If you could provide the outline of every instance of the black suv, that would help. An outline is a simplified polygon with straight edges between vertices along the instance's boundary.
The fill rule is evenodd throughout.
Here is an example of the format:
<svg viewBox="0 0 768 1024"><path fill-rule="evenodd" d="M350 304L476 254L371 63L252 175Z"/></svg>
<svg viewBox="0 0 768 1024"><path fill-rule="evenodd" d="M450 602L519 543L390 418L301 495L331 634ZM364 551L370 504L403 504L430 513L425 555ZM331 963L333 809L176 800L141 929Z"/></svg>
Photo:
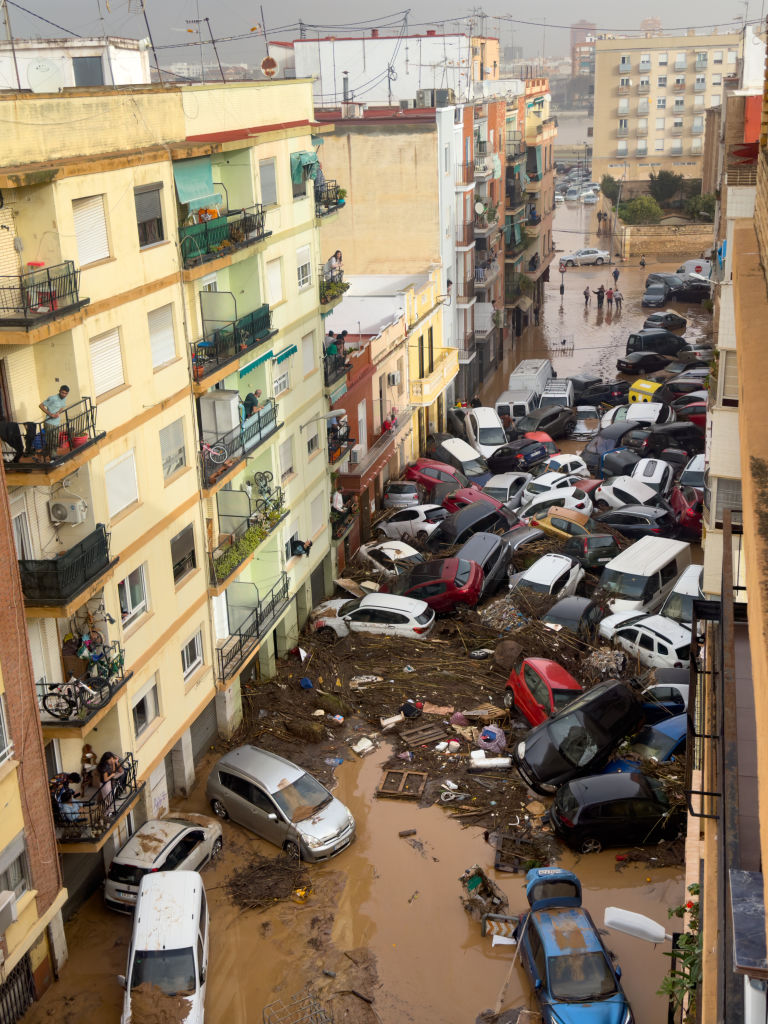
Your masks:
<svg viewBox="0 0 768 1024"><path fill-rule="evenodd" d="M521 525L518 517L504 507L496 509L483 500L467 505L446 517L430 535L424 545L429 552L437 552L456 545L462 544L475 534L481 532L501 535Z"/></svg>
<svg viewBox="0 0 768 1024"><path fill-rule="evenodd" d="M669 448L682 449L691 455L705 452L705 436L701 429L691 422L679 421L649 428L634 429L625 434L621 444L637 452L643 457L660 457L663 450Z"/></svg>
<svg viewBox="0 0 768 1024"><path fill-rule="evenodd" d="M629 382L622 380L613 380L593 384L583 389L577 396L577 405L602 404L608 406L624 404L631 386Z"/></svg>
<svg viewBox="0 0 768 1024"><path fill-rule="evenodd" d="M658 328L649 328L630 334L626 344L626 354L629 355L634 352L655 352L662 355L675 356L680 352L689 348L688 344L679 336L667 330Z"/></svg>

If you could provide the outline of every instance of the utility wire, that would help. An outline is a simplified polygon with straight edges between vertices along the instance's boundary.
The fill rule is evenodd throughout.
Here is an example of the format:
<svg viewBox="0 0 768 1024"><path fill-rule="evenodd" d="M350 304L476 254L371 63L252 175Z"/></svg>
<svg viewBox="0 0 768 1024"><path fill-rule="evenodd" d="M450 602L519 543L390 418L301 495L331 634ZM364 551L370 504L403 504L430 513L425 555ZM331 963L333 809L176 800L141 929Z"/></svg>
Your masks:
<svg viewBox="0 0 768 1024"><path fill-rule="evenodd" d="M23 12L28 15L48 24L57 29L75 37L82 38L80 34L62 26L34 12L11 0L6 0L7 4Z"/></svg>

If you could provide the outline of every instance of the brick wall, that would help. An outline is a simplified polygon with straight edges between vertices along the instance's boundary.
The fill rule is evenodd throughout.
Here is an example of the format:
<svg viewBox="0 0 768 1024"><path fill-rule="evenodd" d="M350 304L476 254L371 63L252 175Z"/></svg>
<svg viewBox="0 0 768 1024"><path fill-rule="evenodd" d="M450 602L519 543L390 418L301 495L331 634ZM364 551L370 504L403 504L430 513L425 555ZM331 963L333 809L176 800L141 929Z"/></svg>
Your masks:
<svg viewBox="0 0 768 1024"><path fill-rule="evenodd" d="M638 257L642 254L662 260L673 261L699 257L701 252L711 249L714 243L714 227L712 223L703 223L699 225L630 225L622 226L624 237L623 254L627 257Z"/></svg>
<svg viewBox="0 0 768 1024"><path fill-rule="evenodd" d="M0 661L3 676L9 729L19 766L18 773L28 855L33 887L38 891L37 908L41 916L53 901L62 886L44 755L43 739L25 622L24 607L16 553L11 529L8 496L4 473L0 473L0 562L5 567L0 577Z"/></svg>
<svg viewBox="0 0 768 1024"><path fill-rule="evenodd" d="M760 261L766 281L768 287L768 159L765 149L761 149L758 159L754 222L759 245Z"/></svg>

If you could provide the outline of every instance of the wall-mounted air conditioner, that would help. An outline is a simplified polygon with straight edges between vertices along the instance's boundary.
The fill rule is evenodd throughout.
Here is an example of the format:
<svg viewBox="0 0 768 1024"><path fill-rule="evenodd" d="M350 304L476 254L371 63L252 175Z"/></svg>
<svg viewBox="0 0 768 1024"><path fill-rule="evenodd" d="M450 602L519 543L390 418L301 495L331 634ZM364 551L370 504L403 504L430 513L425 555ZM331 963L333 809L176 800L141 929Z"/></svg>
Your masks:
<svg viewBox="0 0 768 1024"><path fill-rule="evenodd" d="M17 904L15 892L7 890L5 891L0 891L0 935L4 934L10 926L17 921Z"/></svg>
<svg viewBox="0 0 768 1024"><path fill-rule="evenodd" d="M48 509L51 522L57 525L78 525L85 521L88 509L87 501L75 495L61 495L48 501Z"/></svg>
<svg viewBox="0 0 768 1024"><path fill-rule="evenodd" d="M359 443L350 449L349 456L349 465L357 465L362 457L362 447Z"/></svg>
<svg viewBox="0 0 768 1024"><path fill-rule="evenodd" d="M388 373L387 378L387 382L388 386L399 386L401 382L401 376L400 372L396 372Z"/></svg>

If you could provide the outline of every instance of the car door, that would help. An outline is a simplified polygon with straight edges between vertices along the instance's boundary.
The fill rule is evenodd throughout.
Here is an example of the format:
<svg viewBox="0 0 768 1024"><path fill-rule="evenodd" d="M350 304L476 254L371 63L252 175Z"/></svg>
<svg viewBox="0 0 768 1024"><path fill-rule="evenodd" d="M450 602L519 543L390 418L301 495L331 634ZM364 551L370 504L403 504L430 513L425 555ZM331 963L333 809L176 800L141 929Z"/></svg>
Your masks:
<svg viewBox="0 0 768 1024"><path fill-rule="evenodd" d="M539 724L548 718L552 712L549 690L546 684L532 666L526 662L523 666L522 677L518 677L519 685L514 690L516 703L520 711L532 725Z"/></svg>
<svg viewBox="0 0 768 1024"><path fill-rule="evenodd" d="M638 827L640 823L633 813L632 799L616 799L602 804L600 810L600 838L604 845L610 845L627 846L638 841Z"/></svg>
<svg viewBox="0 0 768 1024"><path fill-rule="evenodd" d="M637 655L642 662L649 667L657 667L660 663L657 650L657 639L641 627L638 630L638 634L636 648Z"/></svg>
<svg viewBox="0 0 768 1024"><path fill-rule="evenodd" d="M385 527L386 534L393 539L406 539L412 535L413 531L413 525L419 518L419 513L411 509L406 509L391 516Z"/></svg>
<svg viewBox="0 0 768 1024"><path fill-rule="evenodd" d="M632 841L639 844L655 843L664 837L664 816L667 809L663 807L655 801L647 798L637 798L630 801L631 818L627 826L628 832L632 837Z"/></svg>
<svg viewBox="0 0 768 1024"><path fill-rule="evenodd" d="M382 609L375 612L375 618L376 624L381 627L376 632L381 632L387 635L398 635L402 636L410 634L412 625L410 617L404 613L386 609Z"/></svg>
<svg viewBox="0 0 768 1024"><path fill-rule="evenodd" d="M454 602L451 597L447 594L448 584L444 581L441 580L437 581L431 581L409 591L408 596L416 599L425 601L436 611L450 610L453 606Z"/></svg>
<svg viewBox="0 0 768 1024"><path fill-rule="evenodd" d="M222 788L221 799L230 818L234 821L250 828L250 784L248 780L239 775L229 771L219 770L219 782Z"/></svg>
<svg viewBox="0 0 768 1024"><path fill-rule="evenodd" d="M249 822L246 826L256 834L280 847L293 831L269 795L254 783L249 783L249 789L248 808Z"/></svg>
<svg viewBox="0 0 768 1024"><path fill-rule="evenodd" d="M384 631L381 623L375 618L376 614L375 610L368 608L358 608L353 611L344 617L344 621L351 632L380 633Z"/></svg>
<svg viewBox="0 0 768 1024"><path fill-rule="evenodd" d="M529 916L525 930L523 947L528 969L534 990L540 1002L548 1006L546 963L546 956L535 920L533 916Z"/></svg>
<svg viewBox="0 0 768 1024"><path fill-rule="evenodd" d="M639 634L638 628L633 627L626 627L615 631L613 639L614 645L622 648L633 656L637 656L637 649Z"/></svg>

